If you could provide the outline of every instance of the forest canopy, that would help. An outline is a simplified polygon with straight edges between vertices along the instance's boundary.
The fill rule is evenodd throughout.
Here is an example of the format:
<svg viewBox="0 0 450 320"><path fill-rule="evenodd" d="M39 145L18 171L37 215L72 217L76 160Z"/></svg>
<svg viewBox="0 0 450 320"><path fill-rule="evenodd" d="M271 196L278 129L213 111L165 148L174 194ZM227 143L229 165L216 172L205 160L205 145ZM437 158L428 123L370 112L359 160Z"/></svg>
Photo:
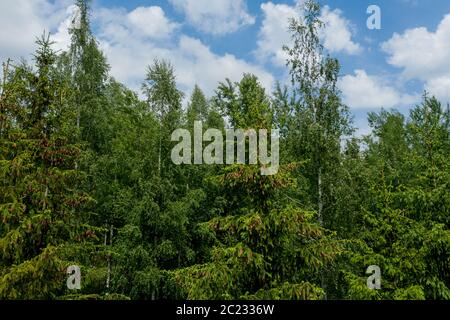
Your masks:
<svg viewBox="0 0 450 320"><path fill-rule="evenodd" d="M359 299L363 300L420 299L450 300L450 108L430 93L424 93L421 103L411 108L409 116L392 109L368 114L371 133L365 136L356 135L350 109L344 105L337 83L340 75L340 62L326 52L318 35L323 25L320 19L320 6L313 0L305 1L304 18L290 20L291 46L284 47L291 84L277 84L272 92L267 92L255 75L245 73L237 83L224 78L210 98L197 85L184 106L184 94L177 85L174 66L162 57L147 67L141 93L131 90L111 76L109 64L93 33L89 18L89 0L76 0L80 22L70 28L71 44L67 51L57 52L53 49L50 35L45 33L39 39L32 63L5 60L0 91L0 299L117 300L195 299L200 300L231 299ZM279 130L279 171L273 175L262 175L260 163L231 163L193 165L173 163L171 153L176 143L170 138L175 130L182 129L194 136L195 124L200 120L204 131L214 128L225 135L226 128ZM377 265L381 272L381 286L378 290L368 287L366 269ZM67 285L69 266L79 266L82 286L74 288Z"/></svg>

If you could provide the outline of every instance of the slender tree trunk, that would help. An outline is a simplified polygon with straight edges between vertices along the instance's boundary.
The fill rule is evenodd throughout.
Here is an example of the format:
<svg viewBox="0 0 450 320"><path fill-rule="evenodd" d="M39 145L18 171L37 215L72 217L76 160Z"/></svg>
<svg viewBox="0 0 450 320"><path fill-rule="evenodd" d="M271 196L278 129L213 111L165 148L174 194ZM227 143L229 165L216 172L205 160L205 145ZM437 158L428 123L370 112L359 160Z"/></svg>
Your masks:
<svg viewBox="0 0 450 320"><path fill-rule="evenodd" d="M158 161L158 172L160 178L161 176L161 162L162 144L162 126L160 122L159 144Z"/></svg>
<svg viewBox="0 0 450 320"><path fill-rule="evenodd" d="M318 185L318 221L321 227L322 225L323 227L323 196L322 177L322 167L320 166L319 165L317 181Z"/></svg>
<svg viewBox="0 0 450 320"><path fill-rule="evenodd" d="M109 252L108 257L108 267L106 283L106 288L109 293L111 279L112 267L111 259L111 255ZM110 250L112 246L113 234L113 226L114 225L110 224L110 233L109 244ZM106 245L106 234L105 236L105 247Z"/></svg>
<svg viewBox="0 0 450 320"><path fill-rule="evenodd" d="M1 89L0 96L0 108L4 108L2 106L2 100L4 99L5 89L4 90L6 83L9 70L9 66L11 61L11 59L7 59L7 63L3 63L3 76ZM0 119L0 136L3 136L4 126L5 120L6 122L6 116L5 119ZM3 110L0 110L0 114L1 116L1 111Z"/></svg>
<svg viewBox="0 0 450 320"><path fill-rule="evenodd" d="M152 301L156 300L156 290L154 286L152 289L151 299ZM154 240L154 246L156 249L157 239L156 233L155 231Z"/></svg>
<svg viewBox="0 0 450 320"><path fill-rule="evenodd" d="M159 148L158 163L158 172L160 177L161 175L161 151L162 153L161 149L162 149L161 143L162 145L161 138L160 136L159 143Z"/></svg>
<svg viewBox="0 0 450 320"><path fill-rule="evenodd" d="M2 86L2 90L0 96L2 98L3 98L4 92L4 88L6 83L9 70L9 66L11 62L11 59L7 59L6 63L3 63L3 73Z"/></svg>
<svg viewBox="0 0 450 320"><path fill-rule="evenodd" d="M323 226L324 222L323 221L323 199L322 178L322 168L323 167L319 166L318 173L318 222L320 226ZM325 300L327 300L327 293L326 295L327 289L326 290L327 285L326 284L325 273L326 275L324 267L321 274L321 286L324 291L325 296L324 297Z"/></svg>
<svg viewBox="0 0 450 320"><path fill-rule="evenodd" d="M43 210L46 210L47 204L48 190L49 192L48 187L48 186L47 184L44 195L44 199Z"/></svg>
<svg viewBox="0 0 450 320"><path fill-rule="evenodd" d="M77 118L76 121L77 135L79 134L80 130L80 123L81 113L80 104L78 104ZM78 163L76 160L75 165L75 170L78 170Z"/></svg>

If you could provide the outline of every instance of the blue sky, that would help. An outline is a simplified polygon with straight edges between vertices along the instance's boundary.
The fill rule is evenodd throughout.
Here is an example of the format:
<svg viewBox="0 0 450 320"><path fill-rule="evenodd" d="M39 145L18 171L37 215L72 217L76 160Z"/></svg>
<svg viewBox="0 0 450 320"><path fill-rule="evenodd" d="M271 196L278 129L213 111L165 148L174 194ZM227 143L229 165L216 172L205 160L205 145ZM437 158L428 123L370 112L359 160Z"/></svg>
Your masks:
<svg viewBox="0 0 450 320"><path fill-rule="evenodd" d="M269 92L276 81L287 82L288 78L281 46L289 41L286 22L288 17L299 14L296 5L300 0L93 0L92 25L101 47L110 62L112 76L138 91L145 74L146 67L156 58L170 59L175 68L179 85L188 97L194 85L199 84L208 95L212 95L219 81L223 81L227 77L237 82L245 71L256 74ZM450 0L322 0L322 18L326 24L322 37L327 50L341 60L342 70L339 84L344 101L352 110L361 133L367 133L366 113L370 111L395 108L405 113L420 100L420 96L425 89L436 95L444 103L450 102ZM56 48L64 50L69 42L67 29L76 14L70 0L2 0L0 4L0 59L29 57L33 49L33 39L45 29L52 32ZM366 12L369 5L378 5L381 10L381 30L368 30L366 23L369 16Z"/></svg>

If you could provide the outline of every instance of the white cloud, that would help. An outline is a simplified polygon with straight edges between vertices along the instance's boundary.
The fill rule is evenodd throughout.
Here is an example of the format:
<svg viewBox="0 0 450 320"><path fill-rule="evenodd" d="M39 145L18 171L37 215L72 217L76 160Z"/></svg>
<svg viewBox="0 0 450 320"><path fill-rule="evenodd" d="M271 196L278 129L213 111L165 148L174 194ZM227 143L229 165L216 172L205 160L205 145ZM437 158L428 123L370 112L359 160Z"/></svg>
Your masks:
<svg viewBox="0 0 450 320"><path fill-rule="evenodd" d="M26 0L1 0L0 5L0 59L3 60L10 57L16 60L20 57L29 57L35 48L35 41L44 31L51 32L55 31L60 24L66 17L66 10L70 3L68 0L58 0L54 1L46 0L36 0L32 1Z"/></svg>
<svg viewBox="0 0 450 320"><path fill-rule="evenodd" d="M169 21L164 12L160 7L154 6L149 7L139 7L134 10L127 15L127 17L131 24L135 27L146 36L152 38L161 39L169 37L174 30L178 27L178 24Z"/></svg>
<svg viewBox="0 0 450 320"><path fill-rule="evenodd" d="M186 36L182 36L179 45L179 57L177 57L180 63L179 81L191 89L197 81L208 94L212 94L213 90L217 87L219 81L224 81L226 77L233 81L239 81L242 77L244 73L250 73L256 75L263 86L268 90L270 90L274 81L273 76L258 66L249 63L243 60L236 58L234 55L228 54L221 56L215 54L199 40L191 38Z"/></svg>
<svg viewBox="0 0 450 320"><path fill-rule="evenodd" d="M289 31L289 18L300 18L300 5L301 1L297 1L297 5L290 6L285 4L275 4L271 2L263 3L261 7L263 14L263 22L258 37L256 56L261 59L269 61L278 66L285 66L287 55L282 49L283 45L291 45L291 37ZM321 14L321 20L325 23L325 27L321 35L325 48L332 53L342 52L353 55L358 54L362 51L362 47L352 40L353 32L350 21L344 18L342 11L338 9L332 10L327 6L324 6Z"/></svg>
<svg viewBox="0 0 450 320"><path fill-rule="evenodd" d="M96 35L111 67L111 74L120 81L139 91L148 65L152 64L155 58L166 59L172 62L175 68L178 82L183 91L190 93L195 84L199 84L208 95L212 95L219 81L224 81L226 77L233 81L241 80L243 73L252 73L256 75L267 90L270 90L274 81L273 76L258 65L250 63L231 54L218 55L199 40L177 33L180 25L170 20L161 8L156 6L147 6L128 11L124 8L96 8L92 13L91 19L96 28ZM2 0L0 4L0 60L11 56L17 60L20 56L30 57L35 48L34 43L35 37L40 35L44 29L52 32L52 40L56 42L54 49L67 49L70 43L68 29L72 24L76 15L76 8L71 0ZM218 19L228 31L245 23L250 23L253 18L246 15L245 11L238 11L244 8L244 2L212 1L212 5L208 3L205 7L210 8L204 13L208 19ZM217 17L213 13L217 11ZM231 8L231 12L226 11Z"/></svg>
<svg viewBox="0 0 450 320"><path fill-rule="evenodd" d="M10 56L16 60L20 57L30 57L34 50L36 37L40 36L44 30L53 34L51 38L55 43L53 48L59 50L67 49L70 43L70 36L68 30L75 18L76 8L72 0L1 0L0 5L0 59L4 60ZM129 34L135 38L149 38L157 40L163 40L169 37L180 25L169 21L160 7L152 6L150 7L139 7L130 12L119 9L93 11L94 19L100 19L108 24L102 26L103 35L112 39L116 39L120 36L114 32Z"/></svg>
<svg viewBox="0 0 450 320"><path fill-rule="evenodd" d="M115 9L102 9L97 18L99 29L98 33L101 46L105 53L111 66L111 72L113 76L129 85L134 89L138 91L145 76L146 66L152 64L155 58L167 59L174 65L178 83L183 91L190 93L195 84L199 84L206 94L210 95L214 93L219 81L224 81L227 77L234 81L239 81L244 73L252 73L259 77L262 84L270 91L274 80L272 75L259 66L249 63L230 54L218 55L213 52L199 40L183 35L178 36L174 35L167 41L149 38L141 32L136 32L134 26L127 22L126 18L131 15L124 9Z"/></svg>
<svg viewBox="0 0 450 320"><path fill-rule="evenodd" d="M324 6L322 10L321 18L325 25L323 36L324 46L326 48L331 52L343 52L353 56L362 52L362 47L358 44L352 41L352 36L353 34L351 22L343 17L343 13L340 9L331 10L328 6Z"/></svg>
<svg viewBox="0 0 450 320"><path fill-rule="evenodd" d="M418 97L405 94L403 94L394 88L391 83L388 83L380 77L370 76L363 70L355 70L355 75L347 75L340 79L338 85L343 95L343 102L351 108L356 109L390 108L407 105L417 101Z"/></svg>
<svg viewBox="0 0 450 320"><path fill-rule="evenodd" d="M386 52L389 56L387 62L393 66L403 69L403 77L407 79L418 79L425 82L425 88L429 89L431 93L443 99L449 99L449 94L450 86L445 87L448 83L450 76L450 13L443 18L435 32L431 32L423 27L406 30L403 34L394 33L393 37L382 44L382 50Z"/></svg>
<svg viewBox="0 0 450 320"><path fill-rule="evenodd" d="M130 37L143 41L150 40L167 40L179 26L178 24L169 20L162 9L156 6L149 7L139 7L129 12L122 8L106 9L108 8L101 8L94 12L96 21L97 20L101 23L99 32L101 37L119 41L124 41Z"/></svg>
<svg viewBox="0 0 450 320"><path fill-rule="evenodd" d="M429 31L424 27L406 30L403 34L394 33L393 37L382 45L382 49L390 55L388 62L392 65L400 68L404 68L404 74L409 78L415 78L426 79L431 76L441 75L450 72L450 40L450 15L448 15L442 20L435 33Z"/></svg>
<svg viewBox="0 0 450 320"><path fill-rule="evenodd" d="M57 50L67 50L70 45L71 39L69 32L69 28L76 27L77 23L79 24L79 9L74 5L70 5L65 11L66 17L59 25L56 32L52 34L51 39L54 43L53 48Z"/></svg>
<svg viewBox="0 0 450 320"><path fill-rule="evenodd" d="M295 8L284 4L274 4L271 2L261 4L261 6L264 15L264 19L260 30L257 43L258 47L256 54L259 58L268 59L272 63L278 66L282 66L286 65L287 56L283 49L283 46L288 44L292 41L288 31L289 27L289 19L297 15Z"/></svg>
<svg viewBox="0 0 450 320"><path fill-rule="evenodd" d="M444 76L431 79L426 82L425 87L426 90L437 97L441 100L445 102L450 102L450 75L446 75L448 76Z"/></svg>
<svg viewBox="0 0 450 320"><path fill-rule="evenodd" d="M245 0L169 0L175 8L177 10L185 14L187 22L202 32L215 35L222 35L232 33L244 26L255 24L255 18L248 13Z"/></svg>

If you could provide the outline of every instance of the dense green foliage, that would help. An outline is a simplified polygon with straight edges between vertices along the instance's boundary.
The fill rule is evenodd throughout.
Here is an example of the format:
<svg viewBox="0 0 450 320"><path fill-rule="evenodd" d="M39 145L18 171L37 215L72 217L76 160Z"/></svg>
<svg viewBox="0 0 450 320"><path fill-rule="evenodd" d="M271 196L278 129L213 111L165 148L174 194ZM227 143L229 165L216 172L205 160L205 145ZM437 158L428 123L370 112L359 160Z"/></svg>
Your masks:
<svg viewBox="0 0 450 320"><path fill-rule="evenodd" d="M225 79L209 99L197 85L184 109L184 95L177 87L174 68L168 61L157 60L149 67L141 89L145 99L110 77L108 64L90 30L88 1L77 0L81 25L71 28L72 44L67 52L55 53L47 35L39 39L33 66L5 61L0 94L0 299L450 299L450 109L425 93L422 103L412 108L408 117L394 110L368 114L372 133L362 138L354 136L350 112L342 102L336 85L340 70L339 62L327 55L320 42L320 7L312 0L305 2L305 18L289 22L294 46L285 48L293 84L283 87L278 84L273 93L267 93L255 76L246 73L237 84ZM276 175L262 176L259 165L175 165L171 159L171 134L175 129L184 128L194 133L194 121L203 121L203 130L232 128L280 130L280 170ZM382 273L382 290L370 290L366 284L366 269L371 265L380 266ZM82 289L68 290L66 269L72 265L81 266Z"/></svg>

